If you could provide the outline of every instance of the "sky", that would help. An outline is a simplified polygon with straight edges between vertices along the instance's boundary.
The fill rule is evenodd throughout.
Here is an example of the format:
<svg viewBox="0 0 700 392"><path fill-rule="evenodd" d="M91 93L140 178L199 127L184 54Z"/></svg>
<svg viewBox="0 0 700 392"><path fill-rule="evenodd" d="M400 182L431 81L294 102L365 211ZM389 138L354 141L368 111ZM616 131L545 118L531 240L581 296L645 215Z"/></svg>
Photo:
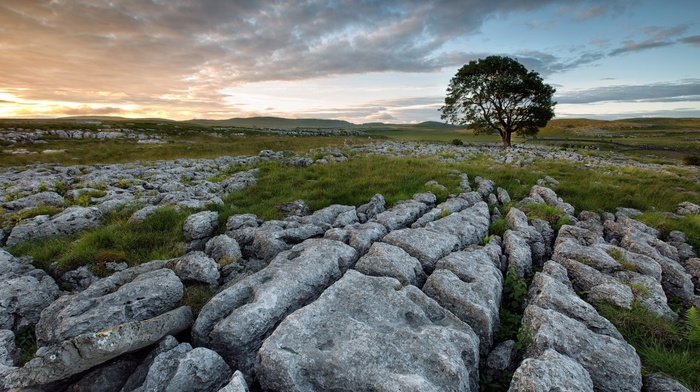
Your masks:
<svg viewBox="0 0 700 392"><path fill-rule="evenodd" d="M0 0L0 118L36 118L90 115L167 118L176 120L266 116L339 119L356 123L379 122L404 123L439 121L448 83L460 67L471 61L491 55L512 56L556 88L556 118L700 117L700 0L395 0L373 1L96 0Z"/></svg>

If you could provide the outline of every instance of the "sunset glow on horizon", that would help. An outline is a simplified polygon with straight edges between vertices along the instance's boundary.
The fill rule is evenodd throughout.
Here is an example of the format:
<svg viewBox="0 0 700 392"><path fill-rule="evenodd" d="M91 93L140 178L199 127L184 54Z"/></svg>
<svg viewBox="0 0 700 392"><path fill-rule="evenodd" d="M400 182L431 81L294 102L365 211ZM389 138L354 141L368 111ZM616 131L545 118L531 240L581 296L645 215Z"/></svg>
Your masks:
<svg viewBox="0 0 700 392"><path fill-rule="evenodd" d="M491 55L511 56L542 75L545 81L556 88L556 117L621 118L651 116L700 118L700 3L693 0L651 1L594 0L480 1L381 1L240 2L217 0L2 0L0 8L0 118L47 118L67 116L112 116L185 120L196 118L218 119L258 116L340 119L356 123L377 122L407 123L438 120L449 80L464 63Z"/></svg>

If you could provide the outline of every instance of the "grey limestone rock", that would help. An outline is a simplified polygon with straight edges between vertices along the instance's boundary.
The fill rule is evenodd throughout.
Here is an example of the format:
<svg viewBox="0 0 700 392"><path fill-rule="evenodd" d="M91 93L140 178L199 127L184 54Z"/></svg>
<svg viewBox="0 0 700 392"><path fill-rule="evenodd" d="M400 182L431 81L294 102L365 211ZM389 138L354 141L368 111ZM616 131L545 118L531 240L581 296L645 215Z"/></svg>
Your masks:
<svg viewBox="0 0 700 392"><path fill-rule="evenodd" d="M307 239L314 237L321 237L324 233L324 229L319 226L311 224L301 224L297 222L281 221L267 221L256 230L252 244L253 251L257 257L263 260L270 260L281 252L289 249L296 244L300 243Z"/></svg>
<svg viewBox="0 0 700 392"><path fill-rule="evenodd" d="M162 353L173 349L179 345L177 339L170 335L166 335L155 344L155 346L146 356L128 378L122 388L120 392L130 392L142 386L148 374L150 368L157 356Z"/></svg>
<svg viewBox="0 0 700 392"><path fill-rule="evenodd" d="M183 282L190 283L202 283L207 284L212 287L217 287L220 276L218 265L215 260L209 257L204 252L196 251L187 254L179 258L174 260L174 270L176 274Z"/></svg>
<svg viewBox="0 0 700 392"><path fill-rule="evenodd" d="M459 189L465 192L469 192L471 191L471 187L469 181L468 175L465 173L461 173L459 174L460 180Z"/></svg>
<svg viewBox="0 0 700 392"><path fill-rule="evenodd" d="M375 218L379 214L385 211L385 201L384 197L380 194L375 194L371 199L369 203L364 204L357 208L356 212L361 223L367 222L369 220Z"/></svg>
<svg viewBox="0 0 700 392"><path fill-rule="evenodd" d="M460 248L460 241L458 237L449 233L441 232L427 228L420 228L416 229L402 229L393 231L387 234L381 241L398 247L404 250L410 255L419 260L424 270L428 274L432 272L438 260Z"/></svg>
<svg viewBox="0 0 700 392"><path fill-rule="evenodd" d="M205 238L211 236L218 226L218 212L214 211L203 211L190 215L183 224L183 233L186 240L195 240Z"/></svg>
<svg viewBox="0 0 700 392"><path fill-rule="evenodd" d="M303 217L300 221L304 223L319 226L325 229L333 227L340 227L359 222L355 207L336 204L316 211L313 214Z"/></svg>
<svg viewBox="0 0 700 392"><path fill-rule="evenodd" d="M355 266L356 270L366 275L373 276L385 276L394 278L400 281L402 285L407 285L411 284L421 288L425 282L426 276L419 261L400 248L386 243L379 242L375 242L366 254L358 260Z"/></svg>
<svg viewBox="0 0 700 392"><path fill-rule="evenodd" d="M525 277L528 273L532 271L532 254L531 249L525 238L518 232L508 229L504 234L503 240L504 252L508 259L508 269L514 271L519 278Z"/></svg>
<svg viewBox="0 0 700 392"><path fill-rule="evenodd" d="M566 316L554 310L544 309L534 305L528 305L525 311L522 324L529 328L533 341L526 351L526 357L540 357L549 349L554 350L561 354L569 357L580 364L590 375L595 391L638 391L642 388L641 371L641 362L634 348L622 340L605 335L598 334L590 330L582 323Z"/></svg>
<svg viewBox="0 0 700 392"><path fill-rule="evenodd" d="M168 269L155 269L163 266L165 262L153 262L119 272L94 283L87 289L75 295L62 296L43 311L36 327L36 334L40 346L58 343L81 334L97 332L102 329L129 322L141 321L157 316L173 309L183 295L183 285L173 271Z"/></svg>
<svg viewBox="0 0 700 392"><path fill-rule="evenodd" d="M490 217L488 205L484 201L480 201L465 209L451 214L441 219L428 223L425 228L442 233L455 235L459 240L459 249L464 248L471 245L480 243L482 239L486 237L490 223Z"/></svg>
<svg viewBox="0 0 700 392"><path fill-rule="evenodd" d="M479 249L470 251L455 252L443 258L437 263L435 271L430 275L422 289L425 293L470 326L479 337L480 341L480 354L485 357L488 353L493 343L493 336L499 325L499 309L503 287L503 278L500 270L495 267L486 251Z"/></svg>
<svg viewBox="0 0 700 392"><path fill-rule="evenodd" d="M228 384L217 391L219 392L248 392L249 390L243 374L239 370L235 371Z"/></svg>
<svg viewBox="0 0 700 392"><path fill-rule="evenodd" d="M2 208L11 211L19 211L25 209L34 208L41 205L48 206L63 207L65 201L63 197L55 192L49 191L45 191L27 196L8 202L2 203Z"/></svg>
<svg viewBox="0 0 700 392"><path fill-rule="evenodd" d="M590 375L586 369L577 362L569 357L561 354L552 349L547 349L538 357L525 359L515 372L510 385L509 391L514 392L526 391L531 392L570 391L584 392L587 391L594 392L594 386Z"/></svg>
<svg viewBox="0 0 700 392"><path fill-rule="evenodd" d="M355 224L347 226L343 229L347 232L348 238L347 243L358 251L360 255L365 254L374 242L379 241L387 234L387 230L385 226L376 222L365 222L367 223Z"/></svg>
<svg viewBox="0 0 700 392"><path fill-rule="evenodd" d="M264 390L297 390L302 391L355 390L464 391L478 391L478 340L471 328L443 309L414 286L403 286L395 279L383 277L369 277L351 270L339 281L324 292L318 300L287 317L264 343L260 349L256 366L256 373Z"/></svg>
<svg viewBox="0 0 700 392"><path fill-rule="evenodd" d="M353 265L357 258L357 253L354 248L340 242L326 239L311 239L295 246L291 250L280 253L266 268L242 280L214 296L202 309L192 330L194 344L213 349L223 356L230 366L240 370L249 377L252 373L255 355L262 341L282 319L295 310L318 298L321 292L341 277L345 271Z"/></svg>
<svg viewBox="0 0 700 392"><path fill-rule="evenodd" d="M690 390L677 381L661 373L655 373L651 374L648 374L643 377L643 385L642 392L691 392Z"/></svg>
<svg viewBox="0 0 700 392"><path fill-rule="evenodd" d="M573 286L575 290L589 292L587 299L594 303L612 303L623 308L630 309L634 297L630 287L622 283L617 279L609 275L603 273L591 267L572 259L562 259L556 261L566 268L569 278L574 282Z"/></svg>
<svg viewBox="0 0 700 392"><path fill-rule="evenodd" d="M210 257L221 265L239 261L242 257L242 253L238 243L236 240L224 234L211 238L205 245L204 251L206 255Z"/></svg>
<svg viewBox="0 0 700 392"><path fill-rule="evenodd" d="M109 327L98 331L81 334L70 338L60 343L47 347L42 347L36 352L36 357L22 367L15 370L7 376L5 382L10 388L27 387L45 384L79 373L117 357L125 353L134 351L148 346L156 342L166 335L174 335L190 327L194 321L190 307L181 307L146 320L129 322Z"/></svg>
<svg viewBox="0 0 700 392"><path fill-rule="evenodd" d="M74 270L68 271L61 276L62 281L71 285L74 291L81 291L85 289L100 278L93 274L91 270L88 266L81 266Z"/></svg>
<svg viewBox="0 0 700 392"><path fill-rule="evenodd" d="M139 356L132 354L126 354L91 369L77 381L71 384L64 392L83 392L87 391L94 392L116 392L120 391L128 379L139 364ZM45 386L45 390L50 389Z"/></svg>
<svg viewBox="0 0 700 392"><path fill-rule="evenodd" d="M436 195L431 192L426 192L422 193L418 193L413 195L413 200L420 202L432 208L436 205L437 199Z"/></svg>
<svg viewBox="0 0 700 392"><path fill-rule="evenodd" d="M689 202L681 202L677 207L677 212L680 214L700 214L700 207L696 204Z"/></svg>
<svg viewBox="0 0 700 392"><path fill-rule="evenodd" d="M58 297L58 287L54 280L44 271L33 267L30 263L26 263L12 257L3 250L0 250L0 298L0 330L5 329L15 331L21 327L38 322L41 311Z"/></svg>
<svg viewBox="0 0 700 392"><path fill-rule="evenodd" d="M141 223L149 216L156 212L160 208L164 208L162 207L152 205L148 205L140 209L135 212L130 216L129 221L134 222Z"/></svg>
<svg viewBox="0 0 700 392"><path fill-rule="evenodd" d="M517 355L515 347L515 341L511 340L507 340L496 345L488 355L486 360L485 373L490 376L497 379L503 377L508 372L514 370L516 364L515 362Z"/></svg>
<svg viewBox="0 0 700 392"><path fill-rule="evenodd" d="M392 231L408 227L418 219L421 215L427 211L429 207L425 204L414 200L409 200L409 201L398 203L390 209L380 213L375 216L376 221L386 227L388 231Z"/></svg>
<svg viewBox="0 0 700 392"><path fill-rule="evenodd" d="M310 210L307 204L302 200L300 199L295 201L283 203L277 206L277 210L281 213L283 217L300 217L308 215Z"/></svg>
<svg viewBox="0 0 700 392"><path fill-rule="evenodd" d="M180 391L184 392L195 391L207 392L215 391L224 386L231 379L232 371L221 357L215 352L204 347L193 348L187 343L183 343L171 349L162 352L155 357L150 367L147 375L142 385L133 392L145 392L149 391L160 392Z"/></svg>
<svg viewBox="0 0 700 392"><path fill-rule="evenodd" d="M504 189L500 187L498 187L496 191L497 191L497 195L499 203L504 205L509 204L511 203L511 199L509 193Z"/></svg>
<svg viewBox="0 0 700 392"><path fill-rule="evenodd" d="M492 193L494 189L495 183L494 181L477 176L474 180L476 184L477 188L477 192L484 198L488 197L488 195Z"/></svg>
<svg viewBox="0 0 700 392"><path fill-rule="evenodd" d="M6 241L6 246L12 246L21 242L42 239L60 235L72 235L87 230L95 228L100 224L102 215L101 211L95 207L87 207L73 206L52 217L42 215L26 220L21 224L14 227Z"/></svg>
<svg viewBox="0 0 700 392"><path fill-rule="evenodd" d="M15 346L15 337L14 333L10 330L0 329L0 367L14 367L19 365L21 361L21 353L19 349Z"/></svg>
<svg viewBox="0 0 700 392"><path fill-rule="evenodd" d="M622 336L610 321L599 315L591 305L579 298L572 288L564 284L547 274L538 272L533 279L528 294L528 304L539 306L541 308L554 310L570 318L578 321L585 325L588 329L598 334L606 335L616 339L623 340Z"/></svg>

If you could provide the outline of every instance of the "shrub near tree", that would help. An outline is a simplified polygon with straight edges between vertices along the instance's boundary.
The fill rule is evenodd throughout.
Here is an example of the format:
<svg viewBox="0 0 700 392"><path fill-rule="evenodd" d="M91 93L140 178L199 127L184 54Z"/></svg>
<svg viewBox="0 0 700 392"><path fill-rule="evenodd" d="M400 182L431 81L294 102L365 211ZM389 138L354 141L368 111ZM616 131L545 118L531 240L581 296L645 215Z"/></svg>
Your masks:
<svg viewBox="0 0 700 392"><path fill-rule="evenodd" d="M554 104L552 99L555 89L544 82L537 72L529 71L515 59L499 56L491 56L471 62L460 68L449 84L444 106L440 108L442 119L454 124L468 125L477 133L499 133L505 148L511 146L511 136L515 133L522 136L534 135L554 117Z"/></svg>

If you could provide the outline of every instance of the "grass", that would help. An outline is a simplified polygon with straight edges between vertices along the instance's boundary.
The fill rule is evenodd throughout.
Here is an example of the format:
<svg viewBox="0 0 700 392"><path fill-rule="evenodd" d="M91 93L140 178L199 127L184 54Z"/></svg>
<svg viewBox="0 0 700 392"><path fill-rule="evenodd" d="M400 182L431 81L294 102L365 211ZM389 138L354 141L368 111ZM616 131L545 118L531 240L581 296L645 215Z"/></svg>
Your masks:
<svg viewBox="0 0 700 392"><path fill-rule="evenodd" d="M104 277L108 272L105 265L109 262L126 262L130 267L152 260L173 258L182 255L184 248L182 241L182 224L190 212L186 210L178 211L169 207L160 209L145 219L143 223L128 222L130 210L106 218L106 223L94 230L83 233L75 237L56 237L38 241L18 244L9 249L14 255L30 255L37 266L46 270L54 261L59 274L87 264L94 273Z"/></svg>
<svg viewBox="0 0 700 392"><path fill-rule="evenodd" d="M662 372L677 380L692 390L700 390L700 348L691 344L683 332L683 325L666 318L652 314L635 300L631 309L624 309L608 304L598 305L598 312L613 323L628 343L634 347L641 359L644 373Z"/></svg>
<svg viewBox="0 0 700 392"><path fill-rule="evenodd" d="M572 222L570 220L561 209L545 204L535 203L521 206L521 210L526 214L529 220L539 219L548 222L556 232L564 225Z"/></svg>

